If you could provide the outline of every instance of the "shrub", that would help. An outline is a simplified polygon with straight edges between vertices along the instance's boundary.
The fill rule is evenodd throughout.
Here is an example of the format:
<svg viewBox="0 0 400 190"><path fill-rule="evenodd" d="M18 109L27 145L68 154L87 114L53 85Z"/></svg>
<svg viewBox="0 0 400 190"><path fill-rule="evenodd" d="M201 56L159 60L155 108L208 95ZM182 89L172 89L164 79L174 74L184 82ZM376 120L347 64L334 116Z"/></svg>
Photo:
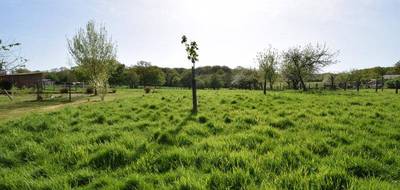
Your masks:
<svg viewBox="0 0 400 190"><path fill-rule="evenodd" d="M151 92L151 88L147 87L145 87L144 90L146 94Z"/></svg>
<svg viewBox="0 0 400 190"><path fill-rule="evenodd" d="M199 123L206 123L207 122L207 118L204 116L200 116L198 119Z"/></svg>
<svg viewBox="0 0 400 190"><path fill-rule="evenodd" d="M118 91L116 89L112 89L111 92L112 93L116 93Z"/></svg>
<svg viewBox="0 0 400 190"><path fill-rule="evenodd" d="M69 90L66 88L62 88L58 91L62 94L68 93Z"/></svg>
<svg viewBox="0 0 400 190"><path fill-rule="evenodd" d="M93 94L94 92L94 88L92 87L87 87L86 90L86 94Z"/></svg>
<svg viewBox="0 0 400 190"><path fill-rule="evenodd" d="M8 91L11 90L13 85L12 82L5 80L1 80L0 83L0 89L3 89Z"/></svg>
<svg viewBox="0 0 400 190"><path fill-rule="evenodd" d="M385 82L387 87L392 89L396 88L396 81L400 82L400 78L395 78L397 79L392 79L388 80Z"/></svg>

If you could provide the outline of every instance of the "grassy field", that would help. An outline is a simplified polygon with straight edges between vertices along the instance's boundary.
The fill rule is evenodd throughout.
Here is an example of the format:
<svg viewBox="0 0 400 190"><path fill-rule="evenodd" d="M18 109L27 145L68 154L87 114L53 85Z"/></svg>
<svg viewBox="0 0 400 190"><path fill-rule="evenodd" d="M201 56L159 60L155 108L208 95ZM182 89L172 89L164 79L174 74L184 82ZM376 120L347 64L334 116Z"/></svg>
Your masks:
<svg viewBox="0 0 400 190"><path fill-rule="evenodd" d="M81 94L72 94L72 101L70 102L67 94L48 94L45 96L43 101L36 101L36 94L28 93L20 93L12 97L15 99L12 102L6 95L0 95L0 122L8 121L8 120L21 117L31 113L46 112L57 110L66 106L79 105L83 103L91 103L99 101L100 97L79 93ZM106 99L108 101L114 100L116 98L122 98L130 96L129 91L122 90L119 94L109 94Z"/></svg>
<svg viewBox="0 0 400 190"><path fill-rule="evenodd" d="M400 189L400 96L390 92L381 92L363 91L358 94L354 92L275 92L264 96L261 91L241 91L237 90L199 91L199 114L190 116L191 98L189 90L160 90L156 93L144 94L143 90L117 91L122 96L106 102L84 103L73 106L69 106L47 113L34 113L0 124L0 189L204 189Z"/></svg>

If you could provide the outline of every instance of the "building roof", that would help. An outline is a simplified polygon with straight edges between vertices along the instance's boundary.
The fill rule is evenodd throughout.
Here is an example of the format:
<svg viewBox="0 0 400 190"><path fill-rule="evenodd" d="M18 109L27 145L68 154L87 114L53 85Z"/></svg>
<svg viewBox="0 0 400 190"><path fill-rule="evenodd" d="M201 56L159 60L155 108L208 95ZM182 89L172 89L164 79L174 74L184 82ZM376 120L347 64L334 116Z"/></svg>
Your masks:
<svg viewBox="0 0 400 190"><path fill-rule="evenodd" d="M384 79L388 79L399 78L400 76L400 75L384 75L383 77Z"/></svg>
<svg viewBox="0 0 400 190"><path fill-rule="evenodd" d="M43 74L43 72L33 72L29 73L20 73L8 74L5 75L9 76L17 76L26 75L30 75Z"/></svg>

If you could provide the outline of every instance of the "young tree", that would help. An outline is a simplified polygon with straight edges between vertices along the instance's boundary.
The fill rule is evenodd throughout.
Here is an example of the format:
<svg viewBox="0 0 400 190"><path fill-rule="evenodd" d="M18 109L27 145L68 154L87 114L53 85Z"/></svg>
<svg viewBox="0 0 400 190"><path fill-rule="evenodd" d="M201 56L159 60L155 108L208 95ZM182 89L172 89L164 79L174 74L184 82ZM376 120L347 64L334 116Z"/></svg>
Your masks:
<svg viewBox="0 0 400 190"><path fill-rule="evenodd" d="M339 85L343 85L341 86L346 92L348 85L348 84L350 80L350 74L346 72L342 72L344 73L339 73L337 77L338 81L339 81Z"/></svg>
<svg viewBox="0 0 400 190"><path fill-rule="evenodd" d="M286 62L283 62L281 66L281 75L283 80L287 83L289 88L291 88L297 90L298 88L299 81L297 76L292 67L292 65Z"/></svg>
<svg viewBox="0 0 400 190"><path fill-rule="evenodd" d="M333 73L329 73L327 76L327 81L328 79L329 85L331 90L336 90L336 82L337 74Z"/></svg>
<svg viewBox="0 0 400 190"><path fill-rule="evenodd" d="M381 82L381 89L383 92L384 86L384 76L386 73L386 72L385 68L381 67L375 67L374 70L375 70L376 78L376 93L378 90L378 81L380 78Z"/></svg>
<svg viewBox="0 0 400 190"><path fill-rule="evenodd" d="M24 58L15 54L15 48L21 45L21 43L16 43L4 44L2 40L0 38L0 71L6 72L5 73L14 71L15 70L20 68L24 68L27 61L28 60Z"/></svg>
<svg viewBox="0 0 400 190"><path fill-rule="evenodd" d="M360 71L358 70L352 70L350 73L350 77L351 81L353 81L354 82L356 86L357 92L359 92L360 87L361 83L362 75Z"/></svg>
<svg viewBox="0 0 400 190"><path fill-rule="evenodd" d="M336 55L335 53L331 53L329 49L324 45L322 46L318 44L314 46L309 44L303 48L301 46L289 49L289 50L283 53L283 60L282 67L289 75L289 76L293 78L292 80L300 82L302 88L306 92L307 88L305 84L305 80L313 74L314 74L324 67L328 65L333 64L337 61L334 59Z"/></svg>
<svg viewBox="0 0 400 190"><path fill-rule="evenodd" d="M75 62L80 70L88 76L90 83L94 86L95 90L95 94L97 94L97 90L100 90L101 97L102 101L107 93L108 80L116 62L116 47L111 39L107 37L107 33L106 28L102 26L97 30L93 21L89 21L86 26L86 28L81 28L75 36L70 40L68 40L68 46L70 54L74 58Z"/></svg>
<svg viewBox="0 0 400 190"><path fill-rule="evenodd" d="M279 55L278 51L270 47L270 48L266 50L263 52L259 52L256 57L257 63L258 61L260 71L263 79L263 90L264 96L266 93L266 86L267 81L268 81L270 85L270 89L273 90L273 85L277 77L277 67L278 63Z"/></svg>
<svg viewBox="0 0 400 190"><path fill-rule="evenodd" d="M197 113L197 96L196 87L195 68L195 62L198 61L198 52L197 54L198 48L197 43L194 41L190 42L190 44L187 40L187 38L184 34L181 39L181 44L183 44L185 45L185 49L187 53L187 58L191 61L192 65L192 77L191 81L192 93L192 102L193 106L192 109L192 113Z"/></svg>

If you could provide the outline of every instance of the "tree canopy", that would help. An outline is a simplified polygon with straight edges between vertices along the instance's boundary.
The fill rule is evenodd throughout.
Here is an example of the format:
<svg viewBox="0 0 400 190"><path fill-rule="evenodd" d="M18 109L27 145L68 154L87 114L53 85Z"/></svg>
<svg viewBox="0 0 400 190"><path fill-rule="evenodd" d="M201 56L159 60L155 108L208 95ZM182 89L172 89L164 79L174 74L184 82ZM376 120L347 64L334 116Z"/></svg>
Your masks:
<svg viewBox="0 0 400 190"><path fill-rule="evenodd" d="M111 74L114 69L114 65L117 63L116 58L116 47L112 39L108 37L105 27L101 26L98 29L93 21L89 21L85 28L81 28L75 36L70 40L68 40L68 45L69 51L79 69L88 76L90 83L97 89L101 89L102 99L104 99L104 97L107 92L107 86L108 80Z"/></svg>
<svg viewBox="0 0 400 190"><path fill-rule="evenodd" d="M336 63L335 57L337 53L332 53L325 45L321 45L317 44L317 45L308 44L307 46L303 47L299 46L297 47L291 48L283 53L283 61L282 65L283 75L288 78L289 81L293 82L293 85L297 87L296 83L300 83L304 91L308 89L306 88L305 82L308 78L319 71L324 67L328 65Z"/></svg>
<svg viewBox="0 0 400 190"><path fill-rule="evenodd" d="M25 64L28 60L16 54L15 49L17 47L21 45L21 43L4 43L0 38L0 71L11 72L15 71L17 69L25 67Z"/></svg>
<svg viewBox="0 0 400 190"><path fill-rule="evenodd" d="M266 94L266 85L267 81L269 82L271 91L273 89L273 85L277 77L277 67L279 63L278 58L279 60L279 52L271 47L270 48L264 51L257 54L256 59L259 65L259 69L261 73L263 79L264 85L263 83L264 94Z"/></svg>

